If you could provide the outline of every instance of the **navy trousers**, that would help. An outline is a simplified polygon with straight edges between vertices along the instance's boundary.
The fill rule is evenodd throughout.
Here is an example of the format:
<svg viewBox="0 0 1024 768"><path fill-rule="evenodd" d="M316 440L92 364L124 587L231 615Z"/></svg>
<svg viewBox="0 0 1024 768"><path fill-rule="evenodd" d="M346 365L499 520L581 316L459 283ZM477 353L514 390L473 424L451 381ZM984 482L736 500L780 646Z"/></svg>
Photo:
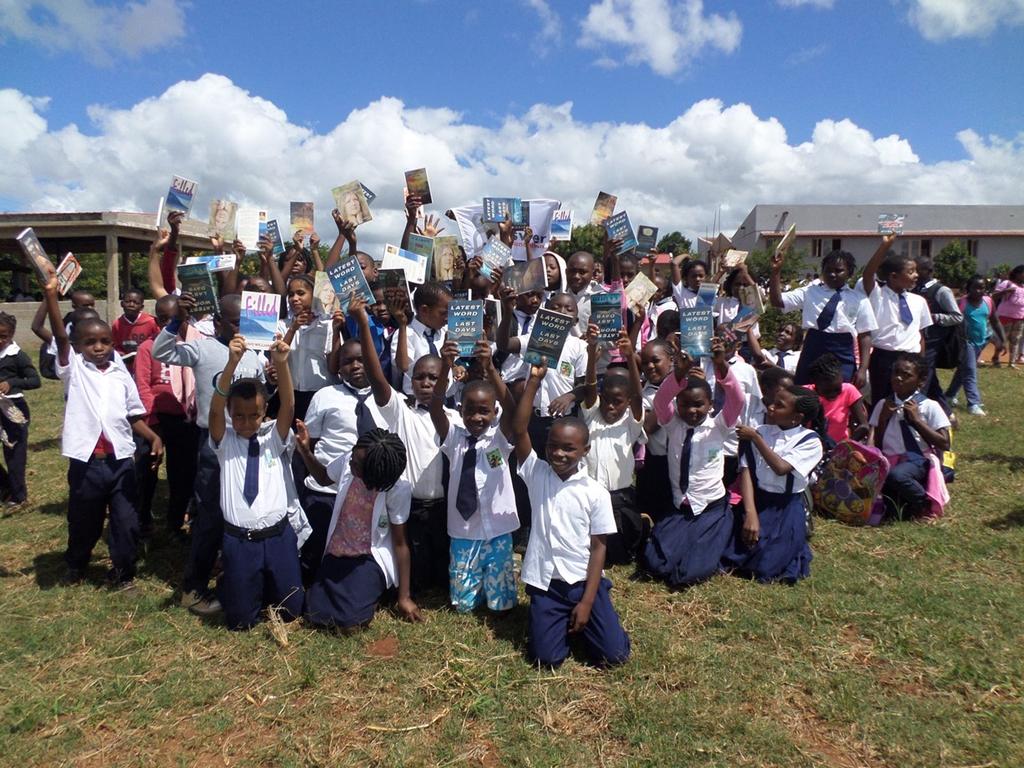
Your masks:
<svg viewBox="0 0 1024 768"><path fill-rule="evenodd" d="M109 508L109 525L108 546L113 567L121 580L131 579L135 573L139 525L136 509L137 494L133 458L119 460L112 456L104 458L93 457L87 462L71 459L68 473L69 498L68 507L68 543L65 559L70 569L85 570L93 550L102 535L105 517Z"/></svg>
<svg viewBox="0 0 1024 768"><path fill-rule="evenodd" d="M327 535L337 495L317 492L306 488L303 503L303 507L312 530L302 547L300 557L303 583L307 588L313 583L322 560L327 542Z"/></svg>
<svg viewBox="0 0 1024 768"><path fill-rule="evenodd" d="M3 452L6 469L0 467L0 491L5 492L9 501L19 503L27 500L27 490L25 477L26 471L30 413L27 401L23 397L10 400L22 413L27 421L23 424L16 424L1 416L0 421L9 441L14 443L13 447L3 446Z"/></svg>
<svg viewBox="0 0 1024 768"><path fill-rule="evenodd" d="M552 580L546 591L528 585L526 590L530 598L528 652L532 661L542 666L558 667L569 654L569 630L571 613L582 597L585 589L585 580L571 585L558 580ZM630 654L630 641L610 600L611 582L606 578L602 578L588 621L580 634L591 661L598 666L613 666L626 662Z"/></svg>
<svg viewBox="0 0 1024 768"><path fill-rule="evenodd" d="M924 513L927 499L925 485L930 467L930 462L921 454L908 454L899 463L891 467L884 484L882 493L886 504L887 512L891 517L908 518Z"/></svg>
<svg viewBox="0 0 1024 768"><path fill-rule="evenodd" d="M610 492L613 514L615 520L617 531L607 537L607 552L606 561L608 565L627 564L635 560L642 542L642 520L636 506L636 496L634 487L630 486Z"/></svg>
<svg viewBox="0 0 1024 768"><path fill-rule="evenodd" d="M871 352L869 371L871 402L872 406L892 394L891 380L893 367L896 359L901 353L896 351L874 348Z"/></svg>
<svg viewBox="0 0 1024 768"><path fill-rule="evenodd" d="M291 526L286 524L279 534L259 541L249 541L225 532L222 542L223 562L223 574L218 587L218 596L223 608L227 627L233 630L248 629L258 622L262 609L268 606L278 606L288 620L301 616L304 597L300 571L297 538Z"/></svg>
<svg viewBox="0 0 1024 768"><path fill-rule="evenodd" d="M220 503L220 467L215 453L209 443L208 429L200 428L198 437L199 441L198 460L194 491L196 518L192 521L190 550L183 581L183 591L204 593L208 588L209 582L223 538L223 518Z"/></svg>
<svg viewBox="0 0 1024 768"><path fill-rule="evenodd" d="M428 589L435 588L447 590L449 585L449 570L450 540L447 530L447 503L445 497L434 500L412 499L409 517L406 524L406 534L410 549L411 559L411 590L414 595Z"/></svg>

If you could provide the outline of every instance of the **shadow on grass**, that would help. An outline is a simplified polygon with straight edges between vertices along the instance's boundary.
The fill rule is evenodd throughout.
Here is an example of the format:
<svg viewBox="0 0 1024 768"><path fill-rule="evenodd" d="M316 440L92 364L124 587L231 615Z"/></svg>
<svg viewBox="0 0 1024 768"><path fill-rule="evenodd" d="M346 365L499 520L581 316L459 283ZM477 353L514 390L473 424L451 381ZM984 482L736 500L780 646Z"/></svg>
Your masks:
<svg viewBox="0 0 1024 768"><path fill-rule="evenodd" d="M1005 531L1020 527L1024 527L1024 506L1020 506L1015 509L1008 511L1004 516L987 522L986 526L994 530L1001 531Z"/></svg>
<svg viewBox="0 0 1024 768"><path fill-rule="evenodd" d="M67 569L63 550L40 553L34 557L32 569L35 573L35 579L38 586L41 590L47 590L62 586L61 581ZM107 570L100 564L93 562L86 569L82 584L96 586L105 584Z"/></svg>
<svg viewBox="0 0 1024 768"><path fill-rule="evenodd" d="M966 456L970 461L981 463L993 463L1005 465L1010 471L1016 472L1024 470L1024 456L1010 455L999 453L985 453Z"/></svg>
<svg viewBox="0 0 1024 768"><path fill-rule="evenodd" d="M65 497L64 499L50 501L43 504L38 507L39 514L52 515L63 517L67 516L68 502Z"/></svg>
<svg viewBox="0 0 1024 768"><path fill-rule="evenodd" d="M55 436L34 442L30 442L28 448L30 452L39 452L48 450L55 447L59 446L60 442L60 438Z"/></svg>

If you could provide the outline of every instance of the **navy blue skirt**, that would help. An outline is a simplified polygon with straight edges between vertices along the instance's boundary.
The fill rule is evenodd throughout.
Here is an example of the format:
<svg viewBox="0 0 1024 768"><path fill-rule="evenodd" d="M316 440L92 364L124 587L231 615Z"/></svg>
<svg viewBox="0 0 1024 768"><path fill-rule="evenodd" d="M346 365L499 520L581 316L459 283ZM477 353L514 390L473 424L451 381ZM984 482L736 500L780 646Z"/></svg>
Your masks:
<svg viewBox="0 0 1024 768"><path fill-rule="evenodd" d="M323 558L315 580L306 593L305 617L307 621L318 626L348 628L367 624L372 620L378 604L387 588L385 575L372 556L340 557L327 554Z"/></svg>
<svg viewBox="0 0 1024 768"><path fill-rule="evenodd" d="M637 506L638 512L649 514L656 523L674 512L672 493L668 470L668 457L664 455L655 455L648 453L645 458L644 465L637 472L636 490Z"/></svg>
<svg viewBox="0 0 1024 768"><path fill-rule="evenodd" d="M677 512L666 517L655 525L642 554L642 565L649 573L675 587L688 586L710 578L720 570L721 559L732 535L733 522L727 495L707 506L701 514L695 515L688 510Z"/></svg>
<svg viewBox="0 0 1024 768"><path fill-rule="evenodd" d="M798 364L794 376L794 382L801 386L811 383L809 376L809 369L818 358L827 353L831 353L837 357L840 363L844 382L853 382L857 367L854 351L857 337L848 333L828 333L813 329L805 329L805 335Z"/></svg>
<svg viewBox="0 0 1024 768"><path fill-rule="evenodd" d="M760 539L751 549L745 546L742 539L744 512L741 505L735 512L731 539L722 557L722 566L750 576L761 582L781 581L791 583L810 575L811 550L807 542L806 515L802 493L772 493L755 488L755 503L759 515Z"/></svg>

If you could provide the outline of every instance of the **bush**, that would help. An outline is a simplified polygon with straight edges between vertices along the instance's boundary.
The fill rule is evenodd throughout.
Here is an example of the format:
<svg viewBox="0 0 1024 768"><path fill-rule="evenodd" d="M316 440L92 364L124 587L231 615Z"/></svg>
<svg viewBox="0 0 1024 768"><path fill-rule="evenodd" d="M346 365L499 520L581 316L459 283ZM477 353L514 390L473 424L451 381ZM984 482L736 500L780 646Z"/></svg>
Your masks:
<svg viewBox="0 0 1024 768"><path fill-rule="evenodd" d="M954 239L939 251L933 260L935 277L941 282L950 288L961 289L965 286L968 279L976 273L977 267L976 257L970 255L964 243L958 239Z"/></svg>
<svg viewBox="0 0 1024 768"><path fill-rule="evenodd" d="M775 339L779 331L785 324L791 323L800 326L802 312L796 311L786 313L774 307L766 307L766 312L759 318L760 343L763 348L774 348Z"/></svg>

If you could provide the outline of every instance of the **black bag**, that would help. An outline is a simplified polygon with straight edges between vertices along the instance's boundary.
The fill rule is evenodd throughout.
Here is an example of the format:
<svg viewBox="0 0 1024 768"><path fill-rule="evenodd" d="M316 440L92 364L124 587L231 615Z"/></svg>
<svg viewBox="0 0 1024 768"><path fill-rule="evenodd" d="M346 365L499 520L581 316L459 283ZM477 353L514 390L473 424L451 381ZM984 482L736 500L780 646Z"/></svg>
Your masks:
<svg viewBox="0 0 1024 768"><path fill-rule="evenodd" d="M966 334L964 323L961 322L953 326L940 326L934 325L925 330L927 344L935 349L935 368L952 369L959 367L966 352ZM923 295L926 299L930 310L933 314L940 311L935 298L942 284L936 281Z"/></svg>
<svg viewBox="0 0 1024 768"><path fill-rule="evenodd" d="M59 378L56 372L56 357L48 351L48 345L44 344L40 346L39 357L39 361L38 370L41 377L56 380Z"/></svg>

